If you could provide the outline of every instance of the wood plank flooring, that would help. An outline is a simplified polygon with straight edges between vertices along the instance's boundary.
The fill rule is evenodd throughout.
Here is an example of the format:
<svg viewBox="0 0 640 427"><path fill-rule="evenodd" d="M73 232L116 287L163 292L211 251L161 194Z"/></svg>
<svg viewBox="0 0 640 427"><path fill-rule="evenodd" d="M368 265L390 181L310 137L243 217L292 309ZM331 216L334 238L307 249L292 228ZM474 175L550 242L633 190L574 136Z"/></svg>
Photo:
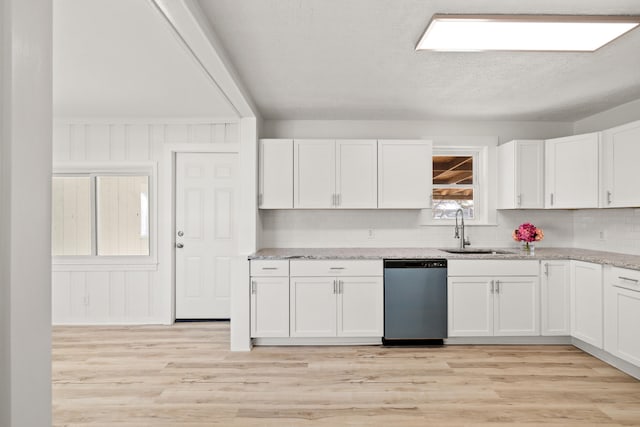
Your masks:
<svg viewBox="0 0 640 427"><path fill-rule="evenodd" d="M571 346L451 346L440 348L328 347L259 347L248 353L229 352L229 324L225 322L176 324L171 326L97 327L53 327L53 414L55 426L430 426L499 426L520 424L554 426L640 426L640 382Z"/></svg>

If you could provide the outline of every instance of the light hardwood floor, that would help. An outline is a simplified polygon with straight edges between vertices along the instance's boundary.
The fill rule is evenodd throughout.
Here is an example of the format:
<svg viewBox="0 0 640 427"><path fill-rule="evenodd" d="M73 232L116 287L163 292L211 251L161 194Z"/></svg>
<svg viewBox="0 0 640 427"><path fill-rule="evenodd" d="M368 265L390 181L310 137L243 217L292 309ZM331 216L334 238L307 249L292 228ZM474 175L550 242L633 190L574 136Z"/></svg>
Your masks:
<svg viewBox="0 0 640 427"><path fill-rule="evenodd" d="M228 352L229 323L179 323L171 326L101 327L53 327L53 414L55 426L449 426L488 426L521 424L553 426L596 426L640 425L640 382L571 346L452 346L441 348L327 347L259 347L248 353Z"/></svg>

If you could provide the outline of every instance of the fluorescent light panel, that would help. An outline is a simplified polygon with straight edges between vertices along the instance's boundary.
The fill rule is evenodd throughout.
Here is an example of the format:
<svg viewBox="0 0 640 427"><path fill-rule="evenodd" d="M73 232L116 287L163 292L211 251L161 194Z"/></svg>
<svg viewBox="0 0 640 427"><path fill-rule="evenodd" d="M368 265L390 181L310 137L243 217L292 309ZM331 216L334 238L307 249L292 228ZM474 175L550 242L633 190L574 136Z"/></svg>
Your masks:
<svg viewBox="0 0 640 427"><path fill-rule="evenodd" d="M416 50L456 51L485 51L489 50L510 51L594 51L638 26L640 22L640 16L580 16L558 15L443 15L435 14L417 45Z"/></svg>

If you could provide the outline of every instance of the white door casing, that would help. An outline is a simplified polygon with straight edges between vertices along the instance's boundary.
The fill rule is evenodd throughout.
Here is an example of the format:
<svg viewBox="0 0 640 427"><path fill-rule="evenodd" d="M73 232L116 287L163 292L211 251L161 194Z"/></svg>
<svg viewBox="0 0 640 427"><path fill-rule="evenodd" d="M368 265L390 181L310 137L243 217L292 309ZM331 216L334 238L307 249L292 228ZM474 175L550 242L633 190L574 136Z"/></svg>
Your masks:
<svg viewBox="0 0 640 427"><path fill-rule="evenodd" d="M239 198L238 193L238 155L234 153L176 153L176 228L175 232L176 252L176 319L217 319L230 317L230 284L232 272L232 259L238 255L238 235L237 219Z"/></svg>

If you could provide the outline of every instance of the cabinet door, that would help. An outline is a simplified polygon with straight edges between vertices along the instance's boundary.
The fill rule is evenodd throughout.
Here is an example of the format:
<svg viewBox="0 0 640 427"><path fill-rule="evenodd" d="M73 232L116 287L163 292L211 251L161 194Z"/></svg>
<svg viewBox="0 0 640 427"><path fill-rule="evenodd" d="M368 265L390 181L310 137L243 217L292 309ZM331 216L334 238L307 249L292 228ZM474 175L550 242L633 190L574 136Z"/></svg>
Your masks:
<svg viewBox="0 0 640 427"><path fill-rule="evenodd" d="M289 281L288 277L251 277L251 337L289 337Z"/></svg>
<svg viewBox="0 0 640 427"><path fill-rule="evenodd" d="M336 178L337 208L377 208L377 140L337 140L336 145Z"/></svg>
<svg viewBox="0 0 640 427"><path fill-rule="evenodd" d="M526 336L539 335L540 331L539 320L539 284L538 277L499 277L494 279L494 336Z"/></svg>
<svg viewBox="0 0 640 427"><path fill-rule="evenodd" d="M536 209L544 207L544 145L543 141L517 141L515 155L516 168L515 172L516 186L516 190L515 199L517 208L521 208Z"/></svg>
<svg viewBox="0 0 640 427"><path fill-rule="evenodd" d="M640 156L640 120L627 125L608 130L603 133L603 157L604 186L603 203L604 207L631 207L640 206L640 186L636 185L638 167L637 160Z"/></svg>
<svg viewBox="0 0 640 427"><path fill-rule="evenodd" d="M338 292L337 335L345 337L382 337L384 324L383 283L382 277L344 277L338 279Z"/></svg>
<svg viewBox="0 0 640 427"><path fill-rule="evenodd" d="M570 321L570 274L569 261L542 261L541 282L541 335L546 336L558 335L563 336L567 336L571 334Z"/></svg>
<svg viewBox="0 0 640 427"><path fill-rule="evenodd" d="M498 188L498 209L539 208L544 208L544 140L519 140L508 142L498 146L498 169L499 173Z"/></svg>
<svg viewBox="0 0 640 427"><path fill-rule="evenodd" d="M421 209L430 207L432 176L432 145L431 141L385 140L378 140L378 208L387 208Z"/></svg>
<svg viewBox="0 0 640 427"><path fill-rule="evenodd" d="M640 272L612 267L607 267L605 289L605 328L604 347L606 351L630 363L640 366Z"/></svg>
<svg viewBox="0 0 640 427"><path fill-rule="evenodd" d="M259 208L268 209L282 209L293 208L293 140L271 139L260 140L259 177Z"/></svg>
<svg viewBox="0 0 640 427"><path fill-rule="evenodd" d="M545 145L546 169L545 184L546 188L545 207L550 208L598 208L599 180L599 132L581 135L547 140Z"/></svg>
<svg viewBox="0 0 640 427"><path fill-rule="evenodd" d="M479 278L467 277L448 277L448 333L449 337L488 336L493 336L493 295L491 291L491 279L483 277Z"/></svg>
<svg viewBox="0 0 640 427"><path fill-rule="evenodd" d="M294 208L333 208L335 203L335 140L294 140Z"/></svg>
<svg viewBox="0 0 640 427"><path fill-rule="evenodd" d="M290 336L295 337L336 337L336 319L337 279L330 277L290 277Z"/></svg>
<svg viewBox="0 0 640 427"><path fill-rule="evenodd" d="M603 302L602 269L601 265L577 261L572 261L571 282L571 335L598 348L603 348Z"/></svg>

